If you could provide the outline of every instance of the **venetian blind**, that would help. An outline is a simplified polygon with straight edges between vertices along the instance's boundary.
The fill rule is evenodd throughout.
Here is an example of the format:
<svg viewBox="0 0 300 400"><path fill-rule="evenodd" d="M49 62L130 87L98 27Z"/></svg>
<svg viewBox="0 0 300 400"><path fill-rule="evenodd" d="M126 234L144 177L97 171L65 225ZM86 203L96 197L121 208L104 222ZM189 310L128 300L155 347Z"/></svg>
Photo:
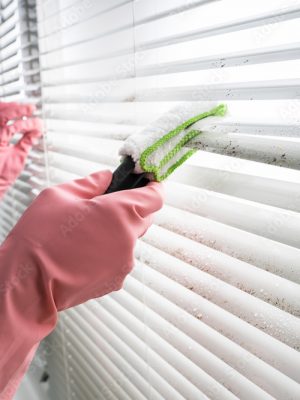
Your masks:
<svg viewBox="0 0 300 400"><path fill-rule="evenodd" d="M298 399L300 395L299 319L300 217L300 143L299 139L300 45L297 35L300 27L300 1L184 1L114 0L110 1L38 0L38 17L43 113L46 130L46 170L37 155L33 164L34 173L30 180L30 192L107 167L114 169L118 163L118 150L122 141L180 101L223 101L229 106L230 117L203 140L203 148L166 183L167 204L156 218L154 225L137 245L135 269L127 279L123 290L62 313L57 330L48 340L49 395L54 399L254 399ZM18 213L26 206L27 193L20 188L18 194Z"/></svg>

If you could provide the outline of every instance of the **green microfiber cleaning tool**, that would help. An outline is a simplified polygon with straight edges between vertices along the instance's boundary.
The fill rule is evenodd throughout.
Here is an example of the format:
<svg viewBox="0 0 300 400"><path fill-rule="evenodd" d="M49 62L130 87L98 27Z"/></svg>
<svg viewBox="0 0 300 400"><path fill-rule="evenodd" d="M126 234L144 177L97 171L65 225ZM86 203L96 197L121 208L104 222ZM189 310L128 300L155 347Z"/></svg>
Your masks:
<svg viewBox="0 0 300 400"><path fill-rule="evenodd" d="M207 103L185 103L172 109L140 132L127 138L120 150L120 154L123 158L122 162L113 175L112 182L106 193L139 187L146 185L150 180L161 181L165 179L177 168L196 152L196 148L187 149L186 146L204 130L209 131L210 127L214 126L218 123L220 118L226 114L227 108L224 104L217 105L205 102Z"/></svg>

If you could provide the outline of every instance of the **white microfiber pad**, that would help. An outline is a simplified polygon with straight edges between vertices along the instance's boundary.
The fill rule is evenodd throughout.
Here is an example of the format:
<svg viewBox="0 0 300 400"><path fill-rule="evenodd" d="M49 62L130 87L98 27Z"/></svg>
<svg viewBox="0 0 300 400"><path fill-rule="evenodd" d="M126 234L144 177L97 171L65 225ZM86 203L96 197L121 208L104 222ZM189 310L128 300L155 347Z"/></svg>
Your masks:
<svg viewBox="0 0 300 400"><path fill-rule="evenodd" d="M123 156L131 156L135 163L135 173L147 172L150 179L159 181L164 179L196 151L192 149L188 151L184 146L185 144L203 131L208 131L220 121L220 117L226 113L226 105L219 105L213 102L194 102L192 103L183 103L170 110L140 132L129 137L124 143L119 152Z"/></svg>

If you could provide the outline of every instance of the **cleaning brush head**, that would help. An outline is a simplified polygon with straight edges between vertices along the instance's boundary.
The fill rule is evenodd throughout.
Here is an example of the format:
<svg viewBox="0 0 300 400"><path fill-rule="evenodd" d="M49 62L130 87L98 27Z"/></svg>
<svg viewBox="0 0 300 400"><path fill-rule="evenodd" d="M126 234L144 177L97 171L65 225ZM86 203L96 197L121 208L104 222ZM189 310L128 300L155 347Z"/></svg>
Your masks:
<svg viewBox="0 0 300 400"><path fill-rule="evenodd" d="M202 131L209 131L215 127L218 119L226 114L227 108L224 104L217 105L213 103L184 103L174 108L169 111L139 133L131 136L125 141L119 152L122 157L122 161L118 168L114 171L111 183L106 192L107 194L122 190L132 189L144 186L151 180L160 181L165 179L178 167L193 154L198 150L193 145L193 139L197 137ZM188 150L186 146L190 147Z"/></svg>
<svg viewBox="0 0 300 400"><path fill-rule="evenodd" d="M226 105L222 104L217 105L213 103L184 103L175 107L137 134L130 136L124 143L119 152L122 156L130 156L135 164L134 172L137 174L146 173L148 179L152 180L161 181L165 179L178 167L186 160L198 150L196 149L186 149L186 144L200 134L202 130L209 130L209 126L213 126L218 118L225 115L227 110Z"/></svg>

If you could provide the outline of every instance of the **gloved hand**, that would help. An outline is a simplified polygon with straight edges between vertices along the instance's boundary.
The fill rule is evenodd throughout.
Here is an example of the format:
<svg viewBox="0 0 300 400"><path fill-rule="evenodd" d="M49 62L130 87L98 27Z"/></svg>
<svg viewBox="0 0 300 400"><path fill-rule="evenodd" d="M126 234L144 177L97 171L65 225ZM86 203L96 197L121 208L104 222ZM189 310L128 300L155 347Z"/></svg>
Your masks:
<svg viewBox="0 0 300 400"><path fill-rule="evenodd" d="M27 156L36 138L41 137L41 121L37 118L30 118L26 120L17 118L30 117L35 110L35 106L15 103L0 103L0 199L4 194L5 192L20 174L24 167ZM23 133L23 135L19 142L14 145L10 144L11 137L17 132ZM13 120L17 119L12 125L6 125L9 120Z"/></svg>
<svg viewBox="0 0 300 400"><path fill-rule="evenodd" d="M57 312L121 288L124 280L133 267L133 251L136 240L145 233L152 221L152 214L162 207L162 191L159 183L151 183L145 187L102 195L110 184L112 176L110 170L90 175L86 178L49 188L43 191L26 211L0 248L0 316L1 320L0 343L0 392L4 396L11 388L8 381L14 382L14 373L24 361L33 347L54 329L57 319ZM0 395L0 399L11 399Z"/></svg>

